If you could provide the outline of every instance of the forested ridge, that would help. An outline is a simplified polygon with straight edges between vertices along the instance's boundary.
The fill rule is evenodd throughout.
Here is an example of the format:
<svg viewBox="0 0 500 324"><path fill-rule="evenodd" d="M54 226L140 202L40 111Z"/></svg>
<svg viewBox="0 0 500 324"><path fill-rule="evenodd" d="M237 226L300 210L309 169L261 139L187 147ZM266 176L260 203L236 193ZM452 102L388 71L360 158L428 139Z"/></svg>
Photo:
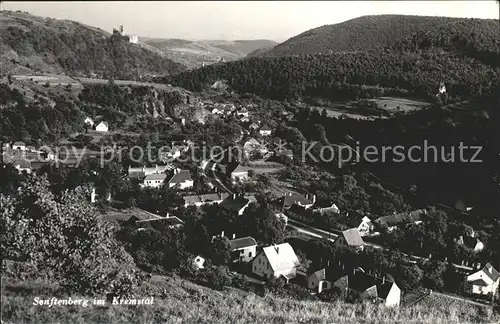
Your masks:
<svg viewBox="0 0 500 324"><path fill-rule="evenodd" d="M167 74L181 72L185 67L166 58L158 54L129 42L118 35L112 35L102 30L71 21L44 18L16 12L2 11L0 15L0 38L1 50L0 54L2 73L10 73L18 71L45 72L64 73L72 75L88 75L95 74L99 76L129 79L135 79L144 74Z"/></svg>
<svg viewBox="0 0 500 324"><path fill-rule="evenodd" d="M438 34L443 33L444 38L451 31L450 27L461 33L469 34L473 32L479 35L496 33L498 36L498 21L481 19L471 19L444 17L414 16L408 15L370 15L356 18L336 24L318 27L304 32L276 46L270 50L248 56L287 56L336 52L360 51L387 46L391 46L402 39L413 34L421 34L427 32Z"/></svg>
<svg viewBox="0 0 500 324"><path fill-rule="evenodd" d="M350 53L337 53L329 55L309 55L298 57L252 58L220 65L207 67L163 78L163 82L170 83L195 91L200 91L207 85L218 79L225 79L232 88L239 92L253 93L277 99L311 96L354 99L358 97L375 97L390 93L399 95L409 93L425 97L433 97L440 83L445 81L450 98L461 100L480 94L489 87L490 81L499 77L499 69L485 64L476 59L453 53L442 54L436 51L425 51L421 53L406 53L387 50L373 50L364 52Z"/></svg>

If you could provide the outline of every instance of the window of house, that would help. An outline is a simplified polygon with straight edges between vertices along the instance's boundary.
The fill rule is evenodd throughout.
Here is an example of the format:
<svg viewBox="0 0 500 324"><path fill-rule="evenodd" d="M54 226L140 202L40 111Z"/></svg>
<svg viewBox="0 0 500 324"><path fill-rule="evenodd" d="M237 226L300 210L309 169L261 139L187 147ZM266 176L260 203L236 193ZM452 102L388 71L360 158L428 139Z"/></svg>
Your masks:
<svg viewBox="0 0 500 324"><path fill-rule="evenodd" d="M250 257L252 257L252 252L249 252L248 255Z"/></svg>

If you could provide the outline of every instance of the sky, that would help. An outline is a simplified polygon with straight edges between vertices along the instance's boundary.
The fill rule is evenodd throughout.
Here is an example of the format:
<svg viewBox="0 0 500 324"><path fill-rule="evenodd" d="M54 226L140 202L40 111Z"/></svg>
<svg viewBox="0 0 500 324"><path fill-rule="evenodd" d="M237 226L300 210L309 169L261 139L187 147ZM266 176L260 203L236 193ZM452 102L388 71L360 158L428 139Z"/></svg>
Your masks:
<svg viewBox="0 0 500 324"><path fill-rule="evenodd" d="M277 41L283 41L307 30L324 25L337 23L361 16L383 14L397 14L499 19L499 6L496 0L487 1L240 1L122 1L96 1L80 2L76 1L38 2L1 2L1 10L17 10L26 11L34 15L73 20L110 31L120 25L124 25L125 33L146 37L163 38L201 39L269 39Z"/></svg>

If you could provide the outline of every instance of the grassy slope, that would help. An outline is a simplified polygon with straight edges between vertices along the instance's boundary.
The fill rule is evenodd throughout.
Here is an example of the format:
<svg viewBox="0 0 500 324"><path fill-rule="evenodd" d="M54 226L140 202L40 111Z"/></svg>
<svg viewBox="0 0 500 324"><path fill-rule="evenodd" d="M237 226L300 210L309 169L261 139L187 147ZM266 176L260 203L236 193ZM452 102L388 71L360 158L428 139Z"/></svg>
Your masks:
<svg viewBox="0 0 500 324"><path fill-rule="evenodd" d="M465 20L461 18L437 17L397 15L381 15L377 16L365 16L353 19L340 23L331 25L327 25L312 29L298 35L276 46L271 50L264 53L257 54L257 56L281 56L319 53L360 51L382 46L389 46L393 44L401 38L409 35L422 29L428 30L432 30L436 27L454 22ZM494 20L481 20L481 24L492 24Z"/></svg>
<svg viewBox="0 0 500 324"><path fill-rule="evenodd" d="M0 11L0 65L2 73L27 74L34 72L42 72L76 74L93 72L99 74L104 72L111 73L115 76L126 73L140 74L149 73L155 74L174 73L184 70L183 66L168 59L159 53L134 44L130 44L126 41L110 41L110 33L100 29L72 21L47 18L35 16L25 13L6 11Z"/></svg>
<svg viewBox="0 0 500 324"><path fill-rule="evenodd" d="M4 279L2 283L3 317L4 323L53 323L57 321L61 323L177 323L350 323L475 323L486 322L486 312L477 308L457 301L450 303L434 297L426 302L415 306L393 309L367 304L347 304L339 302L328 303L313 301L298 301L270 296L262 297L231 288L224 292L217 292L181 279L158 276L153 276L142 288L142 293L136 298L154 297L154 306L113 306L95 307L63 306L50 308L31 305L35 296L51 298L57 288L42 282L17 282Z"/></svg>
<svg viewBox="0 0 500 324"><path fill-rule="evenodd" d="M226 60L235 60L246 56L250 53L265 48L270 48L278 43L268 40L237 40L233 41L217 40L206 40L194 41L179 39L149 39L145 38L142 42L147 46L153 47L161 51L168 58L192 68L199 67L203 63L208 64L215 63L222 58Z"/></svg>

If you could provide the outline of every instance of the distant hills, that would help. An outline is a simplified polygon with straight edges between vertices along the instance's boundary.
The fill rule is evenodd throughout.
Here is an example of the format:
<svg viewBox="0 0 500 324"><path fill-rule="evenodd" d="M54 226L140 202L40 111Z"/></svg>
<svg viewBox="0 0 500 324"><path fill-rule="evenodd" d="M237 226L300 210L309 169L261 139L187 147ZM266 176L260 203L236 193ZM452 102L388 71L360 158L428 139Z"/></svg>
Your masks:
<svg viewBox="0 0 500 324"><path fill-rule="evenodd" d="M317 28L294 37L260 56L199 69L164 78L162 81L197 91L219 79L227 80L229 86L240 92L248 92L278 99L286 98L319 97L337 100L380 97L384 95L413 96L434 100L440 82L445 82L448 96L453 100L462 100L481 95L490 90L492 81L500 78L500 22L493 20L389 15L363 17L339 24Z"/></svg>
<svg viewBox="0 0 500 324"><path fill-rule="evenodd" d="M69 75L111 77L118 78L135 79L145 75L161 75L177 73L185 69L184 66L165 57L159 52L153 51L143 46L132 44L117 35L113 35L103 30L72 21L40 17L17 11L0 11L0 70L2 74L25 74L45 72Z"/></svg>
<svg viewBox="0 0 500 324"><path fill-rule="evenodd" d="M464 23L468 19L458 18L399 15L374 15L360 17L336 24L323 26L306 31L282 43L267 51L253 53L249 56L285 56L339 52L345 52L362 51L375 48L394 45L398 41L415 33L425 31L435 32L448 30L453 24ZM489 35L493 32L499 34L498 21L492 20L478 20L477 23L482 30L487 30Z"/></svg>
<svg viewBox="0 0 500 324"><path fill-rule="evenodd" d="M196 68L202 66L203 63L208 64L212 64L218 62L222 59L229 61L242 58L255 51L272 48L279 43L269 40L236 40L232 41L220 40L202 40L166 39L144 38L140 36L140 41L145 44L161 51L167 58L180 63L190 68Z"/></svg>

